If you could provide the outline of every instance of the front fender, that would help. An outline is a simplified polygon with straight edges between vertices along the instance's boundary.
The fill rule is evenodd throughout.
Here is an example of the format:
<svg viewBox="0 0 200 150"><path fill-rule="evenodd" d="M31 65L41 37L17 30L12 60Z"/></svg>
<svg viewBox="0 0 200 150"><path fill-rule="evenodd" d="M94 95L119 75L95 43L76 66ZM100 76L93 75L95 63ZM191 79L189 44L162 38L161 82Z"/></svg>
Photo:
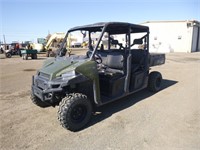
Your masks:
<svg viewBox="0 0 200 150"><path fill-rule="evenodd" d="M97 67L97 65L95 61L86 61L86 62L82 64L75 69L76 72L80 73L93 81L93 85L94 97L95 102L97 105L101 104L100 97L100 93L99 78Z"/></svg>

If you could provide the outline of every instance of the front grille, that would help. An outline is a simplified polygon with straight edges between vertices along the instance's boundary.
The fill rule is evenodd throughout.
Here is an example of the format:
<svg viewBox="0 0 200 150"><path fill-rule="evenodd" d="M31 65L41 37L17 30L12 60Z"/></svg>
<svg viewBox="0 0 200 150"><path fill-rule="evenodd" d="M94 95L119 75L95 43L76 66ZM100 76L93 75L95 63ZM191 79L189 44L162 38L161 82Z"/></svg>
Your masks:
<svg viewBox="0 0 200 150"><path fill-rule="evenodd" d="M46 79L50 79L50 75L45 73L39 72L39 76Z"/></svg>
<svg viewBox="0 0 200 150"><path fill-rule="evenodd" d="M37 80L36 78L36 84L39 88L44 89L48 88L47 87L47 85L44 80L42 80L38 78Z"/></svg>

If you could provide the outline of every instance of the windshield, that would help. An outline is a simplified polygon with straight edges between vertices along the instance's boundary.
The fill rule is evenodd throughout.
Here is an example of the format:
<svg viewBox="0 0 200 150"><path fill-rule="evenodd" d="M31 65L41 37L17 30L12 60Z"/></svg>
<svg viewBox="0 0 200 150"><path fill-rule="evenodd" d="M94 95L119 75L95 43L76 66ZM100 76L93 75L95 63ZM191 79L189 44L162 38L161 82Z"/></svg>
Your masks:
<svg viewBox="0 0 200 150"><path fill-rule="evenodd" d="M96 46L100 36L101 35L101 31L83 30L76 30L74 31L68 32L64 40L62 45L61 46L61 52L63 52L62 57L63 55L68 56L76 55L87 56L88 51L92 52Z"/></svg>

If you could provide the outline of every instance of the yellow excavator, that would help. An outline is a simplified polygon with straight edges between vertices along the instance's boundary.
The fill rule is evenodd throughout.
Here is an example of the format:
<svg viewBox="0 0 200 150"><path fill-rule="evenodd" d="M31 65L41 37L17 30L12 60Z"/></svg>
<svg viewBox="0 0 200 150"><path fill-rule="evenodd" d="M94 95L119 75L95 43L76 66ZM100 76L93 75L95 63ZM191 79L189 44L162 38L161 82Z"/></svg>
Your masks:
<svg viewBox="0 0 200 150"><path fill-rule="evenodd" d="M63 32L59 33L55 33L51 35L50 34L47 38L47 42L45 46L46 54L47 57L54 57L56 56L56 52L60 46L60 45L62 42L66 34L67 33L62 33Z"/></svg>
<svg viewBox="0 0 200 150"><path fill-rule="evenodd" d="M57 51L62 43L65 37L66 33L55 33L53 34L48 37L47 38L47 44L45 45L46 55L48 57L55 57L57 53ZM71 47L73 47L74 42L77 42L77 38L75 36L71 35L70 34L68 41L67 39L68 43L66 46L68 46L68 54L70 54L72 49Z"/></svg>

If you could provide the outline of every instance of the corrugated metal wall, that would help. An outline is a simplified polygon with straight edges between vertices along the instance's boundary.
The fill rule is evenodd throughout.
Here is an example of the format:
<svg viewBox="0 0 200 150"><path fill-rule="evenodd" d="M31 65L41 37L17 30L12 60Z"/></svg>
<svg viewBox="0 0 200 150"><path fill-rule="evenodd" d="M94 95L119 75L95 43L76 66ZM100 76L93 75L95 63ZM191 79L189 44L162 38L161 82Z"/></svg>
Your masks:
<svg viewBox="0 0 200 150"><path fill-rule="evenodd" d="M150 30L150 51L153 52L161 52L165 53L170 52L191 52L200 51L200 31L198 26L193 26L193 21L156 21L154 22L148 22L141 24L144 25L149 26Z"/></svg>

